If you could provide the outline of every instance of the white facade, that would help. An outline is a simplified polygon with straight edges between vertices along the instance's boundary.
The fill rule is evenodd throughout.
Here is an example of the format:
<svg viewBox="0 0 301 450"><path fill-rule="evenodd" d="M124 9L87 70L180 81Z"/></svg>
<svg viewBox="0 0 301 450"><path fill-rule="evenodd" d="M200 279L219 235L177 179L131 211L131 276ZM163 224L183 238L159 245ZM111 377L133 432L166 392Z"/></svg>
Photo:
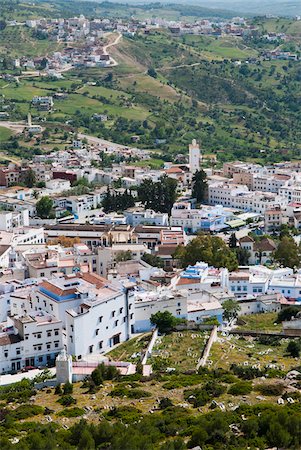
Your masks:
<svg viewBox="0 0 301 450"><path fill-rule="evenodd" d="M208 187L208 196L209 204L214 205L222 205L225 207L231 207L246 211L251 211L262 214L268 209L279 207L284 207L288 204L288 200L283 196L273 193L269 193L250 191L247 186L221 182L210 183Z"/></svg>
<svg viewBox="0 0 301 450"><path fill-rule="evenodd" d="M16 212L6 211L1 211L0 214L0 231L12 232L13 228L24 227L28 227L29 225L29 212L26 208L24 210Z"/></svg>
<svg viewBox="0 0 301 450"><path fill-rule="evenodd" d="M135 293L135 332L149 331L152 327L150 320L151 315L160 312L168 311L173 314L173 316L180 318L187 318L187 297L186 293L183 294L179 292L166 289L161 291Z"/></svg>
<svg viewBox="0 0 301 450"><path fill-rule="evenodd" d="M138 211L125 211L124 214L125 215L127 219L127 223L133 226L136 226L141 224L161 226L167 226L168 224L168 214L166 213L158 213L152 210L146 210L140 211L136 210Z"/></svg>
<svg viewBox="0 0 301 450"><path fill-rule="evenodd" d="M96 354L103 353L116 344L127 340L131 334L134 323L134 312L133 299L130 291L110 284L106 279L90 274L71 276L43 282L35 293L32 301L36 308L41 307L58 317L64 323L66 330L65 335L65 345L68 353L74 355L79 359L88 354Z"/></svg>
<svg viewBox="0 0 301 450"><path fill-rule="evenodd" d="M189 165L190 173L193 175L195 172L200 170L200 159L201 157L199 145L197 143L195 139L194 141L193 139L192 144L189 145Z"/></svg>

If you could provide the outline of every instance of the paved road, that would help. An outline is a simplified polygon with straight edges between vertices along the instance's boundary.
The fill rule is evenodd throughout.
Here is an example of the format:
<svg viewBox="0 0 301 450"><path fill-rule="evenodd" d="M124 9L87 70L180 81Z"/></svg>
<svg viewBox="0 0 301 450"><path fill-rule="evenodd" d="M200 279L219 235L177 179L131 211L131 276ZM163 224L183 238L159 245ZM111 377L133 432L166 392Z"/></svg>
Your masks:
<svg viewBox="0 0 301 450"><path fill-rule="evenodd" d="M113 142L109 141L103 139L88 135L80 133L78 133L79 140L80 139L87 139L88 142L92 144L97 144L99 145L113 148L117 150L118 149L122 149L126 147L128 148L132 148L127 146L118 144Z"/></svg>

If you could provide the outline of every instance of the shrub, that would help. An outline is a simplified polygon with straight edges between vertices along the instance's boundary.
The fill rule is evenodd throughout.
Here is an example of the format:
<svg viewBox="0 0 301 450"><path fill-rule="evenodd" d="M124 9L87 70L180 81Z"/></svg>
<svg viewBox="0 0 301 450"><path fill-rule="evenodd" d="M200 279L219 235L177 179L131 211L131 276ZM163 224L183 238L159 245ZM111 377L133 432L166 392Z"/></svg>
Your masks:
<svg viewBox="0 0 301 450"><path fill-rule="evenodd" d="M59 383L57 386L56 384L55 390L55 394L57 395L61 395L62 393L61 385Z"/></svg>
<svg viewBox="0 0 301 450"><path fill-rule="evenodd" d="M278 336L266 336L262 335L264 336L259 336L257 339L258 343L264 345L274 346L278 346L282 338Z"/></svg>
<svg viewBox="0 0 301 450"><path fill-rule="evenodd" d="M120 407L115 407L108 412L107 411L106 417L109 418L119 419L123 421L122 422L126 423L130 423L137 422L141 419L142 415L142 411L132 406L122 406Z"/></svg>
<svg viewBox="0 0 301 450"><path fill-rule="evenodd" d="M295 340L291 340L288 344L287 349L286 349L288 353L289 353L291 357L299 357L300 353L300 344L299 342Z"/></svg>
<svg viewBox="0 0 301 450"><path fill-rule="evenodd" d="M161 409L165 409L169 407L172 407L173 406L173 402L168 398L165 397L161 399L159 403L159 408Z"/></svg>
<svg viewBox="0 0 301 450"><path fill-rule="evenodd" d="M58 413L58 416L69 417L69 418L82 416L85 412L84 409L78 407L75 407L71 408L65 409Z"/></svg>
<svg viewBox="0 0 301 450"><path fill-rule="evenodd" d="M77 400L75 399L70 395L64 395L59 399L56 401L64 406L70 406L77 403Z"/></svg>
<svg viewBox="0 0 301 450"><path fill-rule="evenodd" d="M292 317L297 315L297 314L300 310L300 308L296 306L288 306L280 311L278 314L277 319L277 323L280 323L284 321L288 321L291 320Z"/></svg>
<svg viewBox="0 0 301 450"><path fill-rule="evenodd" d="M240 378L246 380L251 380L255 378L259 378L265 374L266 373L257 368L253 368L248 366L247 367L241 366L234 364L232 364L230 368L232 372Z"/></svg>
<svg viewBox="0 0 301 450"><path fill-rule="evenodd" d="M44 412L44 408L40 406L36 405L21 405L14 410L9 413L14 419L20 420L37 415L45 413Z"/></svg>
<svg viewBox="0 0 301 450"><path fill-rule="evenodd" d="M113 397L125 397L133 399L138 399L146 397L150 397L151 395L150 393L141 389L131 389L123 387L118 387L114 389L113 389L110 394Z"/></svg>
<svg viewBox="0 0 301 450"><path fill-rule="evenodd" d="M72 394L73 392L73 387L72 383L68 382L64 384L63 389L63 394L65 395Z"/></svg>
<svg viewBox="0 0 301 450"><path fill-rule="evenodd" d="M103 382L103 378L101 372L99 368L97 368L92 372L91 376L93 383L94 381L95 386L100 386Z"/></svg>
<svg viewBox="0 0 301 450"><path fill-rule="evenodd" d="M209 401L214 399L226 392L226 388L224 385L214 381L212 381L205 384L202 388L198 388L193 390L188 390L184 391L184 398L196 407L203 406Z"/></svg>
<svg viewBox="0 0 301 450"><path fill-rule="evenodd" d="M35 396L36 392L33 387L33 382L27 379L23 379L22 381L9 385L0 387L0 400L5 400L8 402L18 401L19 402L24 402L28 401L30 397Z"/></svg>
<svg viewBox="0 0 301 450"><path fill-rule="evenodd" d="M240 381L231 385L228 391L229 394L234 395L244 395L249 394L252 390L252 385L250 382L244 381Z"/></svg>
<svg viewBox="0 0 301 450"><path fill-rule="evenodd" d="M283 391L284 391L284 387L282 383L273 384L275 383L271 384L260 384L256 386L256 390L260 392L261 394L271 396L277 396L282 395Z"/></svg>

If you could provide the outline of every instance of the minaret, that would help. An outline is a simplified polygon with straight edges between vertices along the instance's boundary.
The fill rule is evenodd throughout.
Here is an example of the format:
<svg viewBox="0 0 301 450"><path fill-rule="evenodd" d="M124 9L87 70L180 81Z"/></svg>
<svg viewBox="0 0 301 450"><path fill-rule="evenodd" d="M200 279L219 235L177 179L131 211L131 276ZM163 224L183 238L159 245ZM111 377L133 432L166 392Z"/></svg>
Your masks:
<svg viewBox="0 0 301 450"><path fill-rule="evenodd" d="M195 139L193 139L191 144L189 144L189 169L192 176L196 171L200 170L200 159L201 157L199 144L197 143Z"/></svg>
<svg viewBox="0 0 301 450"><path fill-rule="evenodd" d="M29 111L28 113L28 127L31 127L32 125L31 113Z"/></svg>

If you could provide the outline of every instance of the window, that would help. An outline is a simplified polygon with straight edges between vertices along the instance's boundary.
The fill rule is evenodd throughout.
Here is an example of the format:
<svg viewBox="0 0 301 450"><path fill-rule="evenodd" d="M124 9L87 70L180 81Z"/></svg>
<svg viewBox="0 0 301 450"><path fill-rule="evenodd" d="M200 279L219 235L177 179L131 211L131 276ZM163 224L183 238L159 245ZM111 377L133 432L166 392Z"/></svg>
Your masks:
<svg viewBox="0 0 301 450"><path fill-rule="evenodd" d="M103 316L100 316L99 319L99 323L101 323L103 319Z"/></svg>
<svg viewBox="0 0 301 450"><path fill-rule="evenodd" d="M47 331L47 337L51 337L51 331Z"/></svg>
<svg viewBox="0 0 301 450"><path fill-rule="evenodd" d="M115 318L115 310L111 312L113 313L111 314L113 318L114 316Z"/></svg>
<svg viewBox="0 0 301 450"><path fill-rule="evenodd" d="M25 336L25 340L28 340L29 336L27 333Z"/></svg>
<svg viewBox="0 0 301 450"><path fill-rule="evenodd" d="M115 328L117 325L118 327L118 321L117 319L114 323Z"/></svg>
<svg viewBox="0 0 301 450"><path fill-rule="evenodd" d="M55 348L58 348L59 346L59 341L55 341L54 344Z"/></svg>
<svg viewBox="0 0 301 450"><path fill-rule="evenodd" d="M46 345L47 349L50 349L51 348L51 344L49 343Z"/></svg>
<svg viewBox="0 0 301 450"><path fill-rule="evenodd" d="M123 308L122 306L119 310L119 314L122 314L123 310Z"/></svg>
<svg viewBox="0 0 301 450"><path fill-rule="evenodd" d="M43 273L42 271L40 274L41 277L44 277L45 275L44 271ZM38 301L39 301L39 300L38 299Z"/></svg>
<svg viewBox="0 0 301 450"><path fill-rule="evenodd" d="M72 325L70 325L71 332L75 331L74 330L74 326Z"/></svg>
<svg viewBox="0 0 301 450"><path fill-rule="evenodd" d="M60 335L59 334L59 330L54 330L55 337L56 336Z"/></svg>
<svg viewBox="0 0 301 450"><path fill-rule="evenodd" d="M131 313L130 316L131 321L133 319L133 315L135 314Z"/></svg>
<svg viewBox="0 0 301 450"><path fill-rule="evenodd" d="M99 329L96 329L95 331L95 335L98 335L99 331Z"/></svg>
<svg viewBox="0 0 301 450"><path fill-rule="evenodd" d="M89 348L89 352L90 354L93 353L93 345L90 345Z"/></svg>
<svg viewBox="0 0 301 450"><path fill-rule="evenodd" d="M38 333L37 336L38 339L42 338L41 337L41 333Z"/></svg>
<svg viewBox="0 0 301 450"><path fill-rule="evenodd" d="M40 362L42 362L43 361L43 357L39 357L38 360Z"/></svg>
<svg viewBox="0 0 301 450"><path fill-rule="evenodd" d="M127 319L127 317L125 315L123 318L123 322L125 323Z"/></svg>
<svg viewBox="0 0 301 450"><path fill-rule="evenodd" d="M99 341L99 349L102 349L103 347L103 341Z"/></svg>
<svg viewBox="0 0 301 450"><path fill-rule="evenodd" d="M5 358L9 357L8 356L8 352L6 350L4 353Z"/></svg>
<svg viewBox="0 0 301 450"><path fill-rule="evenodd" d="M20 353L20 348L17 348L16 350L16 354L19 355L20 355L21 351Z"/></svg>

